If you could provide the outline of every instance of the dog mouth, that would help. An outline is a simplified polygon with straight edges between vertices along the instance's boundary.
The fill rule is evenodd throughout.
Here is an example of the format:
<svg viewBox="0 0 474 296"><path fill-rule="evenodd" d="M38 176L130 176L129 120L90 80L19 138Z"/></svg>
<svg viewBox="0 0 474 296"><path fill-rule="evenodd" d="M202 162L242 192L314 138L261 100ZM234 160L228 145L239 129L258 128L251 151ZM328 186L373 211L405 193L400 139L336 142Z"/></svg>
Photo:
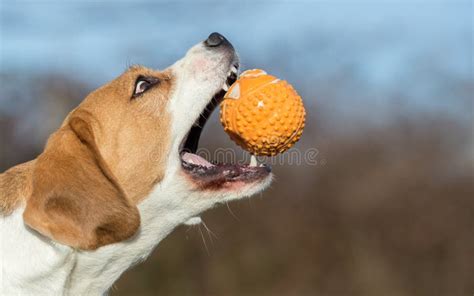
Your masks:
<svg viewBox="0 0 474 296"><path fill-rule="evenodd" d="M180 156L182 168L193 180L199 183L202 187L218 189L228 185L240 182L245 183L253 183L263 181L271 172L271 167L265 164L258 164L255 159L251 160L249 164L232 164L218 163L208 160L197 154L200 136L206 123L213 112L222 101L226 92L233 83L237 80L239 68L239 64L234 62L230 67L224 84L220 90L214 94L193 125L180 145Z"/></svg>

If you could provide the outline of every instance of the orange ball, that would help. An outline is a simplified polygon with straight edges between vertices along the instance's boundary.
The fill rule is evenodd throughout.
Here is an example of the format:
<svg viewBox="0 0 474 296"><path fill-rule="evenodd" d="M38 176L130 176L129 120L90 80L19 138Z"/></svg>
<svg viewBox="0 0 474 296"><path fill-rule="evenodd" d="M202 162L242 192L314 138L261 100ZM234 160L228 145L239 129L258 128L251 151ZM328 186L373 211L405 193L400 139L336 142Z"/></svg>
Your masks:
<svg viewBox="0 0 474 296"><path fill-rule="evenodd" d="M301 137L305 123L305 110L301 98L290 84L271 75L262 70L255 69L243 72L238 79L228 90L221 105L220 119L224 129L235 143L252 154L266 156L272 156L285 151L292 147Z"/></svg>

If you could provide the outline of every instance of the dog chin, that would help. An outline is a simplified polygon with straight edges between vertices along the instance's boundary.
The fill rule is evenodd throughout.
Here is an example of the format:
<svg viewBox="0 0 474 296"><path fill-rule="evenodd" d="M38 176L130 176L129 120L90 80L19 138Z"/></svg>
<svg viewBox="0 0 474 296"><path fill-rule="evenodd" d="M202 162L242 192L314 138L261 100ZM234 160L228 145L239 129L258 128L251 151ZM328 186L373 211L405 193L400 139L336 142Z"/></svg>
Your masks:
<svg viewBox="0 0 474 296"><path fill-rule="evenodd" d="M229 195L226 199L227 201L245 198L252 196L256 194L260 193L269 187L273 179L273 175L269 174L267 177L260 181L250 184L240 183L232 184L228 189Z"/></svg>

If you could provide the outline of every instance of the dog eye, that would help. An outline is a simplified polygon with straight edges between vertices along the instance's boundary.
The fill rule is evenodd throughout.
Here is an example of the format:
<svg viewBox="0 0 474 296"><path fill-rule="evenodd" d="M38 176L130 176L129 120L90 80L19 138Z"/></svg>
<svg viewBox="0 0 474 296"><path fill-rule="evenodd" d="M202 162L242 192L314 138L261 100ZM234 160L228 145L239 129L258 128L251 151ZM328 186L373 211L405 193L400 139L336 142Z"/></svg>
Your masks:
<svg viewBox="0 0 474 296"><path fill-rule="evenodd" d="M149 77L139 76L136 81L135 84L135 88L133 96L134 97L141 95L159 82L159 79L155 77Z"/></svg>

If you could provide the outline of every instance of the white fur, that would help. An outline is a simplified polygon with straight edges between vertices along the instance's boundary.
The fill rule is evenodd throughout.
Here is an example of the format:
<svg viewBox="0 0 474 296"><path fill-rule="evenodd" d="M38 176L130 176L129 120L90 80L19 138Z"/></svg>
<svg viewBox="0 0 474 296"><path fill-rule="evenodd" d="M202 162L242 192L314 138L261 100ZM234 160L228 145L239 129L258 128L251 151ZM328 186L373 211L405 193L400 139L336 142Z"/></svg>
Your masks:
<svg viewBox="0 0 474 296"><path fill-rule="evenodd" d="M218 191L213 193L195 190L183 174L178 152L181 141L212 95L222 87L234 56L228 56L228 52L220 51L213 52L205 49L202 44L198 44L189 51L186 56L171 67L177 78L177 84L170 101L169 109L173 117L172 132L172 145L168 160L165 177L139 205L141 225L135 236L126 241L102 247L94 251L80 251L58 244L26 227L22 218L24 207L18 208L13 214L0 218L1 251L0 256L0 295L104 295L122 273L131 266L145 259L158 244L163 239L178 226L217 204L249 196L261 191L271 182L271 176L260 182L243 186L239 189Z"/></svg>

